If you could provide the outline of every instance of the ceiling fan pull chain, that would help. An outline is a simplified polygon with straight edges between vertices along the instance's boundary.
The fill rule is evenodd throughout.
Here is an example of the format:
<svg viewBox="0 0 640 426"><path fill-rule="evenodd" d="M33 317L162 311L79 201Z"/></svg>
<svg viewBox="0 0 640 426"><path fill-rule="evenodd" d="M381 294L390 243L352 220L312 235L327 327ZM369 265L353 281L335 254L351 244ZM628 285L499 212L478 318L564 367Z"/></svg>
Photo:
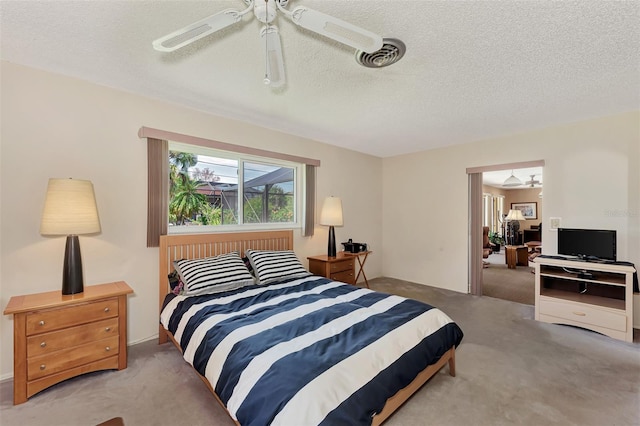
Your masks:
<svg viewBox="0 0 640 426"><path fill-rule="evenodd" d="M265 23L266 27L265 34L265 75L263 81L265 85L269 85L271 82L268 75L269 65L268 42L269 25L268 18L268 0L265 0Z"/></svg>

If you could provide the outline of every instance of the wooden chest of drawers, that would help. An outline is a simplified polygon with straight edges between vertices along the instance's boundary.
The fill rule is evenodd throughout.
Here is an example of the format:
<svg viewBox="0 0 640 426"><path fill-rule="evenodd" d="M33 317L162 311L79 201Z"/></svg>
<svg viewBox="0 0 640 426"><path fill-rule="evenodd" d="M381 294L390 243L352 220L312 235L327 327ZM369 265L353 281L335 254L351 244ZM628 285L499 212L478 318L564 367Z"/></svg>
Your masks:
<svg viewBox="0 0 640 426"><path fill-rule="evenodd" d="M329 257L326 255L314 256L308 257L309 265L309 271L315 275L322 276L337 281L344 282L350 284L355 284L355 261L353 256L344 255L342 252L338 252L336 257Z"/></svg>
<svg viewBox="0 0 640 426"><path fill-rule="evenodd" d="M107 369L124 369L127 365L126 331L127 317L127 294L132 293L132 289L124 282L118 282L85 287L84 293L64 296L59 291L12 297L3 314L14 316L14 404L24 403L28 398L52 385L84 373Z"/></svg>

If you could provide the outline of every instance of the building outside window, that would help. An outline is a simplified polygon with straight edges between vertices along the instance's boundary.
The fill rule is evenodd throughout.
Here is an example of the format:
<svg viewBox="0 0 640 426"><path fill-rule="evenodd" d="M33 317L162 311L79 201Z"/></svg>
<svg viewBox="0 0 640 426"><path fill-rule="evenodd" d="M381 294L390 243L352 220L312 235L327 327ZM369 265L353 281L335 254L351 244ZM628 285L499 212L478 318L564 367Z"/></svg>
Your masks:
<svg viewBox="0 0 640 426"><path fill-rule="evenodd" d="M196 146L170 142L169 147L170 188L169 201L169 233L192 232L207 232L213 227L219 229L223 227L227 230L242 228L266 229L299 226L298 213L299 209L302 168L301 164L222 151Z"/></svg>

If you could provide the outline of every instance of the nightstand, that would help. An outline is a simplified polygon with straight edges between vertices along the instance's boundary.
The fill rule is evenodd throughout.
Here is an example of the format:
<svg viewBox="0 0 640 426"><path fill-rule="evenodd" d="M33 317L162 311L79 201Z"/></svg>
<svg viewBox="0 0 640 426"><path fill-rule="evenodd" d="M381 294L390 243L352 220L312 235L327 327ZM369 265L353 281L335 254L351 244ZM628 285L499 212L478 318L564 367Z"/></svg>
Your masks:
<svg viewBox="0 0 640 426"><path fill-rule="evenodd" d="M89 372L110 369L123 369L127 367L127 295L134 292L124 281L105 284L86 286L83 293L62 296L61 291L56 291L12 297L4 311L4 315L13 315L14 325L14 405L24 403L31 396L61 381Z"/></svg>
<svg viewBox="0 0 640 426"><path fill-rule="evenodd" d="M355 284L355 262L353 256L345 255L344 252L338 252L336 257L330 257L326 255L321 255L308 257L309 265L309 271L315 275L322 276L337 281L344 282L350 284Z"/></svg>

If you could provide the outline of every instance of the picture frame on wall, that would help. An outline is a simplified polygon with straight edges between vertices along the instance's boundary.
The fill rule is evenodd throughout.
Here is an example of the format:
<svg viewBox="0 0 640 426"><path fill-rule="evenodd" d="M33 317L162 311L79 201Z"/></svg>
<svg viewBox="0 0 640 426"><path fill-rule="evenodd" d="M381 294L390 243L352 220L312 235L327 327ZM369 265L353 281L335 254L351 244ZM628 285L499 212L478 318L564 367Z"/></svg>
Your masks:
<svg viewBox="0 0 640 426"><path fill-rule="evenodd" d="M525 202L521 203L511 203L511 209L520 210L522 214L525 219L537 219L537 202Z"/></svg>

